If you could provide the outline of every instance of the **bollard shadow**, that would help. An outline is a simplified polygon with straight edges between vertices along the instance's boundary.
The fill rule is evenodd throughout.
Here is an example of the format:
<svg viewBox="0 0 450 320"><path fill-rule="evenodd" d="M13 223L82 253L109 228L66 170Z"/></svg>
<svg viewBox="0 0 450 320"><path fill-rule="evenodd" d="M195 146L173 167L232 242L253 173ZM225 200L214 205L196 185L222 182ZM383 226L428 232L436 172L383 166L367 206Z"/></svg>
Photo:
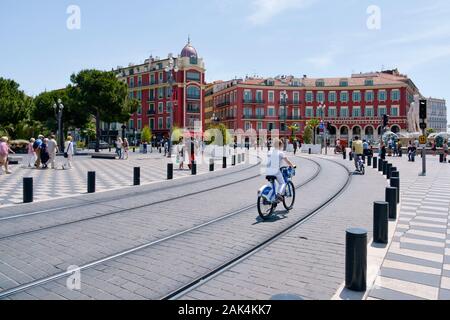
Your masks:
<svg viewBox="0 0 450 320"><path fill-rule="evenodd" d="M275 213L269 218L265 220L263 219L259 216L256 218L256 222L252 224L253 226L256 225L263 223L273 223L286 219L289 213L289 211L285 210L284 211L280 211Z"/></svg>
<svg viewBox="0 0 450 320"><path fill-rule="evenodd" d="M365 297L366 292L360 292L352 291L346 288L344 288L339 295L339 298L342 300L364 300L364 295Z"/></svg>
<svg viewBox="0 0 450 320"><path fill-rule="evenodd" d="M388 244L378 243L372 242L371 247L373 248L380 249L384 249L388 247Z"/></svg>

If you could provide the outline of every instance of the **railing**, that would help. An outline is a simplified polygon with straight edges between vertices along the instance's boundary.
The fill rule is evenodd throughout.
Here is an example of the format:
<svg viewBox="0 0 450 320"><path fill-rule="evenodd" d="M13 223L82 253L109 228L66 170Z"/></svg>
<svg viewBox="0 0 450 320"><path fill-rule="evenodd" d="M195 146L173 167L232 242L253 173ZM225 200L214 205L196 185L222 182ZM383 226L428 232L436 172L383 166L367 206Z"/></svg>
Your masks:
<svg viewBox="0 0 450 320"><path fill-rule="evenodd" d="M188 108L187 107L187 112L190 113L197 113L195 114L200 113L200 109Z"/></svg>
<svg viewBox="0 0 450 320"><path fill-rule="evenodd" d="M265 104L265 100L261 100L257 99L255 100L247 99L243 99L243 103L246 104Z"/></svg>
<svg viewBox="0 0 450 320"><path fill-rule="evenodd" d="M219 108L221 107L228 106L230 105L230 101L226 101L221 103L220 103L215 106Z"/></svg>
<svg viewBox="0 0 450 320"><path fill-rule="evenodd" d="M299 105L302 103L298 100L294 100L288 99L286 100L279 100L279 105Z"/></svg>
<svg viewBox="0 0 450 320"><path fill-rule="evenodd" d="M189 95L188 93L187 98L187 99L200 100L201 96L200 98L200 95Z"/></svg>
<svg viewBox="0 0 450 320"><path fill-rule="evenodd" d="M156 114L156 110L148 110L147 113L147 115L155 115Z"/></svg>

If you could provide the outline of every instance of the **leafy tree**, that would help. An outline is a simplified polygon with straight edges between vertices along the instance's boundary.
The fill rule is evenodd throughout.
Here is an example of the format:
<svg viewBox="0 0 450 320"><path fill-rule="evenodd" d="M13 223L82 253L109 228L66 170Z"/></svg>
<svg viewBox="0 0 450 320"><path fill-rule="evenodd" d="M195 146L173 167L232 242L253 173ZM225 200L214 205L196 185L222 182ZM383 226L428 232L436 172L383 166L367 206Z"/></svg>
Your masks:
<svg viewBox="0 0 450 320"><path fill-rule="evenodd" d="M288 128L291 132L292 133L291 138L293 142L295 139L295 133L299 131L300 128L299 128L298 124L295 124L288 127Z"/></svg>
<svg viewBox="0 0 450 320"><path fill-rule="evenodd" d="M311 144L311 142L313 134L313 129L309 125L307 126L306 127L303 136L304 143L307 144Z"/></svg>
<svg viewBox="0 0 450 320"><path fill-rule="evenodd" d="M69 97L77 104L77 108L84 110L95 117L96 125L96 152L99 152L99 140L101 133L100 123L103 118L108 122L123 122L127 121L132 113L136 112L138 103L128 100L128 92L127 85L119 80L116 76L114 72L110 72L95 70L84 70L76 74L72 74L71 79L72 85L68 86L69 93ZM126 115L128 117L125 121Z"/></svg>
<svg viewBox="0 0 450 320"><path fill-rule="evenodd" d="M145 142L150 143L151 141L152 134L151 129L147 126L145 126L142 131L141 134L141 138L142 142Z"/></svg>
<svg viewBox="0 0 450 320"><path fill-rule="evenodd" d="M224 124L211 124L208 126L208 130L211 129L213 130L216 129L220 131L222 135L223 141L224 139L223 143L214 141L214 137L211 137L212 139L211 143L213 143L220 146L226 145L232 142L233 140L233 138L228 130Z"/></svg>
<svg viewBox="0 0 450 320"><path fill-rule="evenodd" d="M6 79L0 77L0 130L8 135L11 139L24 138L28 139L30 138L22 135L25 134L24 130L20 130L19 125L23 129L25 126L30 124L30 114L33 104L32 98L26 96L24 92L19 89L19 84L12 80Z"/></svg>
<svg viewBox="0 0 450 320"><path fill-rule="evenodd" d="M432 128L428 128L426 131L426 132L428 136L434 133L436 133L436 131Z"/></svg>
<svg viewBox="0 0 450 320"><path fill-rule="evenodd" d="M313 128L313 134L314 138L313 142L315 145L316 141L316 136L317 126L318 128L320 124L320 120L316 119L311 119L311 120L307 122L307 126L309 126L312 130Z"/></svg>

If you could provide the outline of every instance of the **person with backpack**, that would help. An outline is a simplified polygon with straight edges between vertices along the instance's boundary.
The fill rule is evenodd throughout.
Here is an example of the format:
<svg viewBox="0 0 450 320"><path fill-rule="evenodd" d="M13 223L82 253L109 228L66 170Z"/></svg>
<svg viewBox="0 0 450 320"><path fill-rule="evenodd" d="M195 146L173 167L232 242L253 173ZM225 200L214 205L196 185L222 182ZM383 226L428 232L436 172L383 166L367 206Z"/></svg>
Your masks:
<svg viewBox="0 0 450 320"><path fill-rule="evenodd" d="M40 149L40 154L41 162L43 166L43 169L48 169L48 163L50 159L50 155L48 149L48 145L49 139L44 139Z"/></svg>
<svg viewBox="0 0 450 320"><path fill-rule="evenodd" d="M38 170L39 169L41 165L41 146L43 142L44 137L45 136L39 135L37 141L36 139L33 145L33 148L36 155L36 159L35 166Z"/></svg>
<svg viewBox="0 0 450 320"><path fill-rule="evenodd" d="M65 168L72 169L72 164L74 152L73 141L72 143L72 138L73 137L69 136L66 141L65 144L65 148L64 155L65 161L62 167L63 170L67 169Z"/></svg>
<svg viewBox="0 0 450 320"><path fill-rule="evenodd" d="M2 167L4 166L5 168L5 172L6 174L10 174L12 173L8 168L9 161L8 158L9 153L15 154L15 153L9 146L7 137L4 137L0 138L0 175L2 175L3 171Z"/></svg>

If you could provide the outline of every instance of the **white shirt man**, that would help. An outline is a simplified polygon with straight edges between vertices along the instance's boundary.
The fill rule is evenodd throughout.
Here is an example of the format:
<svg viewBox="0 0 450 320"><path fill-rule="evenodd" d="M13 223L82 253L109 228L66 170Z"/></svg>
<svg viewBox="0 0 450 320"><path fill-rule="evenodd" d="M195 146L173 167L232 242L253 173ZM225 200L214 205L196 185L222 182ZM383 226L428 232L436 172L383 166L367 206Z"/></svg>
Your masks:
<svg viewBox="0 0 450 320"><path fill-rule="evenodd" d="M274 142L274 147L268 154L267 164L266 169L266 175L276 177L277 183L278 183L277 198L280 200L282 200L284 194L287 186L286 182L280 169L287 166L294 167L293 163L289 160L283 151L281 151L284 145L282 141L276 139Z"/></svg>
<svg viewBox="0 0 450 320"><path fill-rule="evenodd" d="M58 148L57 143L54 137L52 135L51 139L49 139L47 148L49 153L49 160L52 169L55 169L56 155L58 151Z"/></svg>

